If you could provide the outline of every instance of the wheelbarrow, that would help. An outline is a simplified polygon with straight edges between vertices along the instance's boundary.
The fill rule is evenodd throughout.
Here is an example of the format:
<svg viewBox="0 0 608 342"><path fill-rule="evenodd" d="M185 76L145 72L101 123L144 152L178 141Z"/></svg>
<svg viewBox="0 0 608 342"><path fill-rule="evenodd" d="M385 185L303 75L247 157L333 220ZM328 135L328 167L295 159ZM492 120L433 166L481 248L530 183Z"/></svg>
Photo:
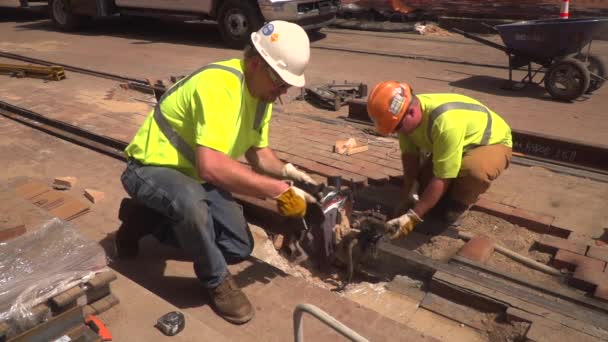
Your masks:
<svg viewBox="0 0 608 342"><path fill-rule="evenodd" d="M494 27L502 39L505 46L455 28L451 30L483 44L503 51L507 54L509 62L509 84L511 89L516 88L513 79L513 70L527 66L527 74L519 84L534 83L533 79L540 72L544 72L544 77L537 84L544 83L545 88L552 97L559 100L570 101L576 99L586 93L591 93L601 87L606 79L607 71L607 65L601 57L590 54L593 35L608 24L608 18L582 18L580 19L554 19L523 21L509 24L498 25ZM533 70L532 63L539 64L540 68Z"/></svg>

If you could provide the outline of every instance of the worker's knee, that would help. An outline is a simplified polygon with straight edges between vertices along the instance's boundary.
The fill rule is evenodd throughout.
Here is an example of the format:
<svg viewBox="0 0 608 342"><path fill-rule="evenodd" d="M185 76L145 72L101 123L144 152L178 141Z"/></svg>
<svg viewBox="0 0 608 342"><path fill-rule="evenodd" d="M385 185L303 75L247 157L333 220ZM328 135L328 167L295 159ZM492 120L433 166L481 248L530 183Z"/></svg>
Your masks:
<svg viewBox="0 0 608 342"><path fill-rule="evenodd" d="M225 259L228 264L234 264L239 263L249 258L253 251L254 243L253 239L250 234L250 238L240 241L236 244L232 244L231 248L228 249L224 249L224 255Z"/></svg>
<svg viewBox="0 0 608 342"><path fill-rule="evenodd" d="M466 173L458 178L463 182L469 184L476 187L487 188L491 184L492 178L488 171L484 168L480 167L474 168L469 168Z"/></svg>

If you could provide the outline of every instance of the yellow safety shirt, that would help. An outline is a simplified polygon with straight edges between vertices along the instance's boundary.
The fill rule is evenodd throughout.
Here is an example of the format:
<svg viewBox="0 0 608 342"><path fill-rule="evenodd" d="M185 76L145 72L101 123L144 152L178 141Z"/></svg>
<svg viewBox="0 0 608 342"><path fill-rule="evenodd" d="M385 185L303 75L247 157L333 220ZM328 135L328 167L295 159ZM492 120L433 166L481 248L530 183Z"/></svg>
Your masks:
<svg viewBox="0 0 608 342"><path fill-rule="evenodd" d="M433 174L439 178L455 178L459 175L463 154L473 148L484 145L501 144L512 147L511 129L502 118L479 102L467 96L455 94L423 94L417 95L422 111L422 122L409 136L399 132L400 149L404 153L418 153L420 149L431 153L433 160Z"/></svg>
<svg viewBox="0 0 608 342"><path fill-rule="evenodd" d="M250 147L264 148L268 146L269 123L272 111L272 104L261 101L252 96L244 80L244 60L234 59L208 65L177 83L167 91L157 106L146 119L125 151L128 156L137 160L143 164L168 167L176 169L200 181L195 165L193 155L188 156L198 145L207 147L223 153L234 159L240 158ZM177 134L177 139L183 140L185 148L179 149L155 119L155 112L158 108L163 116L173 132Z"/></svg>

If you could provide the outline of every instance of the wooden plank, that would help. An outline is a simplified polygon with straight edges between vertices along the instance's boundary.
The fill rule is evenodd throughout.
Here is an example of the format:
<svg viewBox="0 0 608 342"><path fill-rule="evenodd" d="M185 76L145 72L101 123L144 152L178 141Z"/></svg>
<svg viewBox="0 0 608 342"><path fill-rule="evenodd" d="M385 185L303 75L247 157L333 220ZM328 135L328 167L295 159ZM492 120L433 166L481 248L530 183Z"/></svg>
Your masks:
<svg viewBox="0 0 608 342"><path fill-rule="evenodd" d="M529 279L525 279L517 275L502 271L499 271L493 268L459 256L454 256L450 261L468 266L516 283L522 285L524 285L538 291L590 308L595 310L599 310L608 313L608 304L603 302L598 301L588 297L578 292L572 290L559 288L549 288L544 285L538 284L534 281Z"/></svg>
<svg viewBox="0 0 608 342"><path fill-rule="evenodd" d="M580 342L598 342L597 338L581 333L558 324L552 323L546 320L540 320L533 322L525 337L530 341L537 342L573 341Z"/></svg>
<svg viewBox="0 0 608 342"><path fill-rule="evenodd" d="M427 293L420 305L422 307L433 312L481 331L486 331L487 329L485 322L488 319L487 315L482 313L467 306L461 305L431 293Z"/></svg>
<svg viewBox="0 0 608 342"><path fill-rule="evenodd" d="M608 340L608 333L603 329L575 320L563 316L557 321L555 315L550 315L547 317L543 317L515 308L511 307L506 310L507 319L510 321L521 321L533 323L539 321L547 321L547 324L556 324L564 326L594 337L604 340Z"/></svg>
<svg viewBox="0 0 608 342"><path fill-rule="evenodd" d="M470 303L475 305L474 300L486 300L498 305L502 305L504 310L511 307L542 317L570 328L598 338L608 338L608 333L605 329L608 319L601 313L583 308L571 303L565 303L557 298L545 297L535 297L516 289L505 289L506 285L501 288L495 284L484 286L478 283L485 282L486 277L472 281L446 272L436 272L431 285L431 291L435 293L451 295L455 294L459 300L467 300L473 298Z"/></svg>
<svg viewBox="0 0 608 342"><path fill-rule="evenodd" d="M378 245L379 258L388 260L388 262L377 264L377 268L386 268L385 270L389 274L393 273L413 275L420 279L430 279L437 270L447 270L448 265L434 260L412 251L381 241ZM392 267L389 265L397 265Z"/></svg>

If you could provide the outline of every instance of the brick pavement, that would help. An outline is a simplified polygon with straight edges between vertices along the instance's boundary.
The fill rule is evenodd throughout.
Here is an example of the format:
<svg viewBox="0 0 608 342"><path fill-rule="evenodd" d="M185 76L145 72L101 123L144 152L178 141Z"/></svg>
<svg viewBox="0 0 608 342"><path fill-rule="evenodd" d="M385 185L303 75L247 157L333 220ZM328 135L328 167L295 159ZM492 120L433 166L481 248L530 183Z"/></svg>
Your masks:
<svg viewBox="0 0 608 342"><path fill-rule="evenodd" d="M434 341L434 339L330 292L310 285L304 279L288 276L268 265L258 261L247 262L232 268L238 281L256 304L257 314L253 322L239 329L217 317L205 302L202 289L194 276L191 263L183 260L183 256L172 250L171 254L163 254L162 245L147 250L149 254L130 263L112 265L138 283L113 289L118 297L125 300L128 305L120 306L103 317L113 323L111 328L116 340L145 340L144 336L158 340L164 340L151 325L150 317L164 314L158 310L184 310L189 318L197 321L189 323L200 328L210 336L222 336L222 340L263 341L283 341L291 339L293 330L291 316L296 303L306 302L320 306L363 335L373 340ZM91 212L73 221L85 235L98 241L107 247L107 240L119 225L116 214L119 201L125 195L119 182L119 176L124 166L121 162L55 138L0 117L1 148L9 147L14 153L7 153L0 156L11 167L0 169L0 180L13 179L18 176L45 180L50 184L55 177L69 175L77 177L79 182L68 193L78 197L86 187L95 187L105 192L106 200L93 204ZM305 320L305 337L315 340L335 340L339 335L307 316ZM136 333L119 320L127 317L131 324L137 325ZM14 148L20 141L29 140L27 150ZM155 303L153 307L146 307L143 302ZM152 291L137 290L140 285ZM137 310L145 310L145 314L137 315ZM183 333L191 338L193 331ZM176 340L189 340L184 336ZM29 227L33 223L26 220Z"/></svg>
<svg viewBox="0 0 608 342"><path fill-rule="evenodd" d="M597 298L608 301L608 294L605 288L608 283L608 273L605 273L608 253L608 246L598 246L595 239L574 234L572 234L572 238L568 239L545 235L535 242L540 250L552 252L554 255L552 263L555 267L570 270L573 274L569 280L569 284L577 288L591 293Z"/></svg>

